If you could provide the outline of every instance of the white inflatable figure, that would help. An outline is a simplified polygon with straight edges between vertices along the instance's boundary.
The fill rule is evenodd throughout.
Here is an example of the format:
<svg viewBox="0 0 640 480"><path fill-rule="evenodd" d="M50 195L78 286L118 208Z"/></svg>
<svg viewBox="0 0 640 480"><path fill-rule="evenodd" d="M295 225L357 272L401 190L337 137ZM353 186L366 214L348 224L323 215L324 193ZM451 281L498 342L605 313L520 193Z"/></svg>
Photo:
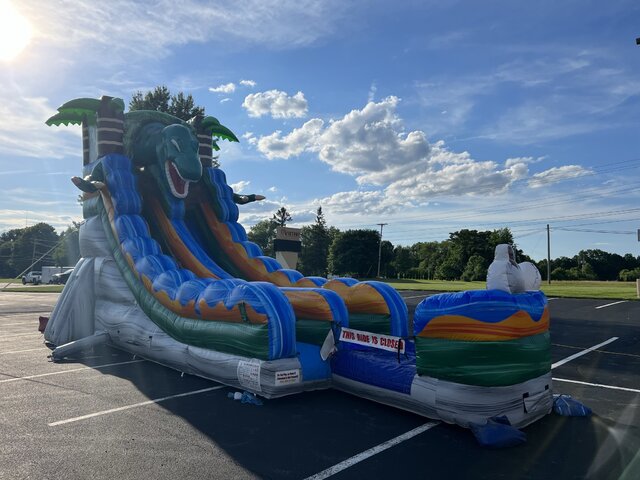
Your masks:
<svg viewBox="0 0 640 480"><path fill-rule="evenodd" d="M496 246L494 260L489 267L487 275L487 289L496 289L512 293L521 293L525 291L525 284L524 277L519 265L515 262L515 254L512 246L507 244L501 244Z"/></svg>
<svg viewBox="0 0 640 480"><path fill-rule="evenodd" d="M536 290L540 290L541 280L541 275L538 269L533 263L529 262L522 262L518 264L522 273L524 281L525 290L528 291Z"/></svg>

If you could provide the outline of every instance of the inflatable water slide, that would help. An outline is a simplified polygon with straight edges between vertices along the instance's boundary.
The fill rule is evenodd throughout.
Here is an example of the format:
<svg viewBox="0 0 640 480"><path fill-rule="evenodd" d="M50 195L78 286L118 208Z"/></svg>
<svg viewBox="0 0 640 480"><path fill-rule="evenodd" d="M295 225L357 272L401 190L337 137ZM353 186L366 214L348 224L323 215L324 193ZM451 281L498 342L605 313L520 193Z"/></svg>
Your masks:
<svg viewBox="0 0 640 480"><path fill-rule="evenodd" d="M466 427L505 414L512 425L521 428L549 412L552 404L547 303L541 291L514 293L491 290L432 296L417 308L411 333L407 307L400 294L383 282L306 277L263 255L259 247L250 241L238 220L237 196L227 184L223 170L212 165L212 151L220 140L238 141L234 134L213 117L197 117L188 122L160 112L140 111L124 113L124 103L118 98L70 100L46 123L83 125L83 176L72 179L81 191L84 221L80 229L81 258L66 285L46 327L45 338L54 347L53 359L59 359L102 342L186 373L198 375L269 398L332 387L379 402Z"/></svg>

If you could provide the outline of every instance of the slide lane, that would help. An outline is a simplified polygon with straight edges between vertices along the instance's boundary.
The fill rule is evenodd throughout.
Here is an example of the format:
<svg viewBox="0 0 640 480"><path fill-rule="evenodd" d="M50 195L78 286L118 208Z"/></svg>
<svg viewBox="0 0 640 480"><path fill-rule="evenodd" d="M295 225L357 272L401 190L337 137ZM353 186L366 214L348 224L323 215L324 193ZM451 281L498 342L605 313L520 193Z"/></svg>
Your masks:
<svg viewBox="0 0 640 480"><path fill-rule="evenodd" d="M148 225L142 215L142 202L137 189L137 182L131 171L131 162L126 156L111 154L101 159L106 178L107 189L102 190L102 221L112 244L114 256L128 284L142 309L157 325L177 340L187 344L239 355L267 360L294 356L296 352L295 339L295 318L291 306L282 292L273 285L265 283L251 283L236 279L202 278L189 269L180 268L173 258L162 253L159 244L151 237Z"/></svg>
<svg viewBox="0 0 640 480"><path fill-rule="evenodd" d="M223 275L227 279L230 275L219 268L217 264L203 249L187 227L183 219L184 207L182 201L175 201L166 207L173 218L169 218L160 201L147 186L144 190L146 216L153 219L158 228L156 234L160 236L178 262L203 278L218 279ZM340 326L348 326L349 316L344 302L336 292L319 288L295 288L279 287L291 305L296 316L296 329L303 335L300 340L316 344L322 344L333 322ZM205 307L201 305L200 310L204 311ZM235 280L240 282L244 280Z"/></svg>
<svg viewBox="0 0 640 480"><path fill-rule="evenodd" d="M245 280L269 282L282 287L317 287L336 292L344 301L348 311L350 326L379 333L395 335L404 337L408 335L408 311L406 305L398 293L386 283L373 281L359 282L353 279L343 278L329 280L319 277L305 277L298 271L282 268L280 264L272 258L264 256L257 245L249 241L244 228L238 222L238 208L233 201L233 192L227 184L224 172L217 168L206 168L203 175L204 182L200 182L200 189L191 201L189 209L195 211L189 218L201 217L204 221L200 223L199 236L206 239L206 244L215 244L223 251L225 256ZM207 226L203 230L201 224Z"/></svg>

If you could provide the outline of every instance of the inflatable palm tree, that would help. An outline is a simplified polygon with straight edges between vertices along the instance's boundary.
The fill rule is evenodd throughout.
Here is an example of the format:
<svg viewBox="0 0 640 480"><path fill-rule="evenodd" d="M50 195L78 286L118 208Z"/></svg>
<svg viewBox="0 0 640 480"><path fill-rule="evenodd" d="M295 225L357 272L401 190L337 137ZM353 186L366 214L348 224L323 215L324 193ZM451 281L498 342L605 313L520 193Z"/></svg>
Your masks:
<svg viewBox="0 0 640 480"><path fill-rule="evenodd" d="M105 97L101 99L85 98L78 98L67 102L58 108L58 113L49 118L45 123L50 126L69 125L82 125L83 151L83 166L87 164L104 154L120 150L122 146L122 134L113 131L113 126L117 130L123 130L123 119L124 103L121 98Z"/></svg>
<svg viewBox="0 0 640 480"><path fill-rule="evenodd" d="M196 131L199 143L199 155L204 167L214 166L213 150L217 151L221 150L216 141L223 139L235 142L240 142L233 132L221 124L217 118L210 116L197 115L189 121Z"/></svg>

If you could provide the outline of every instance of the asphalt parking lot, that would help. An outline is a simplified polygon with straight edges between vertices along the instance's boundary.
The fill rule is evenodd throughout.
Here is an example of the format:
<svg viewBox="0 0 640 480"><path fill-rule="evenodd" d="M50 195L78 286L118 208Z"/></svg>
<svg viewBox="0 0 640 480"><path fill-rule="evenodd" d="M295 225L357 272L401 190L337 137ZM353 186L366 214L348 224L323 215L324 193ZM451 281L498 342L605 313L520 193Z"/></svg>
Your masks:
<svg viewBox="0 0 640 480"><path fill-rule="evenodd" d="M204 478L342 479L415 477L424 478L631 479L640 478L640 302L563 299L550 299L554 393L567 393L594 409L590 418L568 418L552 414L524 429L528 442L512 449L490 450L479 447L468 430L440 423L330 389L267 401L261 406L242 404L226 396L235 390L210 381L187 375L106 347L64 363L51 363L41 334L37 332L38 316L49 314L59 294L0 293L0 479L146 478L151 479ZM426 293L404 291L411 312Z"/></svg>

